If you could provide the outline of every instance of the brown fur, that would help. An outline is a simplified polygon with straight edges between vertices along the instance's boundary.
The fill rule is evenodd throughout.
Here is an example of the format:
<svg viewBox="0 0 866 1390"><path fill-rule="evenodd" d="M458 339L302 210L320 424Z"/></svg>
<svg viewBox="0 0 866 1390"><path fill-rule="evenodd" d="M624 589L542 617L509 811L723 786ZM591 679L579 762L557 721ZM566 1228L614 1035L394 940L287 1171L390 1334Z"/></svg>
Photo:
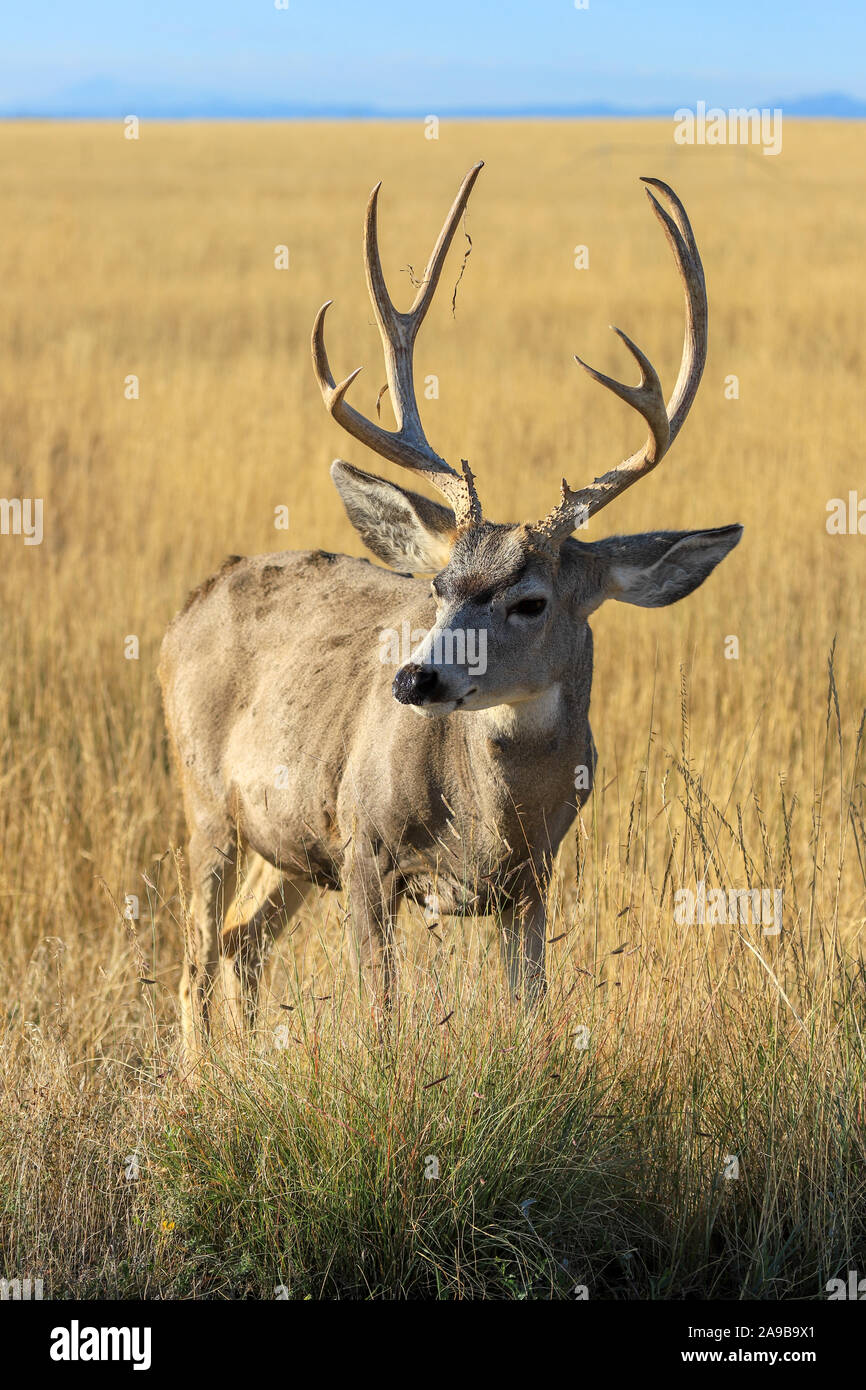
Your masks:
<svg viewBox="0 0 866 1390"><path fill-rule="evenodd" d="M208 582L170 625L162 646L160 677L190 833L189 857L198 961L183 975L182 1008L188 1050L208 1030L212 987L220 974L237 1023L252 1015L266 949L314 884L349 891L357 964L375 992L393 989L392 928L400 900L437 894L442 912L497 913L511 991L534 999L543 985L545 895L554 854L591 787L595 754L589 719L593 639L587 618L606 596L639 603L672 602L703 579L739 537L739 529L612 539L589 546L569 539L554 556L533 550L523 528L483 524L459 534L434 598L427 580L323 551L233 560ZM393 698L394 667L381 662L381 633L400 632L428 633L412 656L428 663L442 685L437 698L412 707ZM466 629L486 634L486 670L473 675L465 661L438 662L424 652L436 635ZM245 880L237 864L251 859L256 885L245 913L228 907ZM546 595L546 609L539 618L510 617L510 608L526 594ZM425 524L408 509L404 551L415 554L425 543ZM393 561L402 559L399 530L392 530ZM575 768L588 770L579 791L575 789ZM357 508L358 470L351 470Z"/></svg>

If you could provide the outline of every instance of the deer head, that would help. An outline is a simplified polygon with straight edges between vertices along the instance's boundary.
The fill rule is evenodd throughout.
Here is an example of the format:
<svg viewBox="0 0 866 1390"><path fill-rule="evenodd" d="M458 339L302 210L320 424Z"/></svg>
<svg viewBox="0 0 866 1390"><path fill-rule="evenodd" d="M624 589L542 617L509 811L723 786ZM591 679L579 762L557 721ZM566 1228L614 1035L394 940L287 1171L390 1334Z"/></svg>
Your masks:
<svg viewBox="0 0 866 1390"><path fill-rule="evenodd" d="M392 433L358 413L344 398L360 367L337 385L331 373L324 342L325 303L316 318L312 341L314 366L327 410L349 433L382 456L423 477L448 500L446 506L337 460L330 471L354 526L372 552L394 568L433 573L436 622L393 679L394 698L431 716L519 703L553 690L583 651L591 664L588 616L607 598L648 608L666 606L693 592L739 540L743 527L734 525L706 530L615 536L591 543L574 540L572 531L658 465L679 433L697 392L707 354L707 300L703 268L686 211L673 190L659 179L644 178L650 203L671 247L685 294L686 328L680 371L667 404L653 364L626 334L614 328L638 364L641 379L635 387L622 384L574 358L591 377L637 410L648 426L648 440L635 454L576 492L562 479L560 500L542 521L495 525L483 519L472 470L464 459L459 472L433 451L423 432L413 386L413 345L440 278L443 263L482 163L467 173L433 249L413 305L406 314L395 309L385 285L378 248L377 219L379 184L370 195L365 220L365 267L370 298L383 343L387 383L398 428ZM467 660L466 634L472 633L475 656L484 647L485 662ZM669 212L652 190L667 200Z"/></svg>

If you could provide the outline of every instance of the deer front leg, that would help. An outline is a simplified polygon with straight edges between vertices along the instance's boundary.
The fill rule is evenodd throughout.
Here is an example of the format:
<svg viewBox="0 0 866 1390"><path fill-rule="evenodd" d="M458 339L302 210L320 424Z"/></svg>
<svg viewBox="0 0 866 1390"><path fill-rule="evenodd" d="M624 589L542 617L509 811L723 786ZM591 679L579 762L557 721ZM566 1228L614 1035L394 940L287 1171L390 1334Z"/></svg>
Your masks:
<svg viewBox="0 0 866 1390"><path fill-rule="evenodd" d="M351 945L354 968L377 1006L388 1009L395 1001L397 979L394 938L394 927L399 901L394 870L373 848L356 846L347 877L348 903L352 929Z"/></svg>
<svg viewBox="0 0 866 1390"><path fill-rule="evenodd" d="M520 1000L526 1010L536 1006L546 991L545 964L546 896L547 879L539 881L534 877L525 882L517 896L503 906L501 912L500 939L503 961L512 1000Z"/></svg>

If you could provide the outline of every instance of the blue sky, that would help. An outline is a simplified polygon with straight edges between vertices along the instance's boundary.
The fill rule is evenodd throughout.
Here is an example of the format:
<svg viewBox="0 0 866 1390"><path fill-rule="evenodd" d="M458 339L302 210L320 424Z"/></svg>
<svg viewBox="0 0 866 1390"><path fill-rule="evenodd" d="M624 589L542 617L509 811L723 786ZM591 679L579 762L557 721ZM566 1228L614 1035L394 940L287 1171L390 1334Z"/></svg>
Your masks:
<svg viewBox="0 0 866 1390"><path fill-rule="evenodd" d="M703 99L717 105L761 104L814 93L841 92L866 101L866 1L857 0L589 0L588 10L577 10L572 0L288 0L288 10L276 10L274 0L62 0L9 0L0 19L0 111L114 114L174 107L192 114L219 114L222 108L251 114L270 104L321 109L359 107L427 113L459 109L511 109L604 103L635 108L673 107Z"/></svg>

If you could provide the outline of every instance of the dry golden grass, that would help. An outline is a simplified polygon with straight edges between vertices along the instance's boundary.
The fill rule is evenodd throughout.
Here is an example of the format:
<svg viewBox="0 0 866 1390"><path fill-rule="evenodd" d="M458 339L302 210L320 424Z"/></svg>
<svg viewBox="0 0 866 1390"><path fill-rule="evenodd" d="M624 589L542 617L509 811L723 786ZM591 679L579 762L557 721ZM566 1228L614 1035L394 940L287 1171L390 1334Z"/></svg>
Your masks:
<svg viewBox="0 0 866 1390"><path fill-rule="evenodd" d="M151 1197L138 1210L121 1173L129 1147L160 1147L185 1103L174 1094L174 995L182 950L181 904L170 846L184 842L178 795L168 771L155 671L160 636L184 596L228 554L319 546L361 553L326 473L334 454L397 477L337 430L321 408L307 346L315 309L330 297L329 346L336 374L367 363L352 399L370 412L383 375L363 282L359 229L368 188L382 177L381 232L385 268L398 304L409 300L408 266L421 267L462 174L479 156L487 161L467 216L473 247L451 316L448 306L464 245L460 236L418 348L418 374L437 373L441 399L424 403L429 437L445 457L469 457L494 520L543 515L564 471L577 484L624 457L639 441L639 420L578 372L572 352L619 376L630 366L606 324L617 322L647 349L669 387L679 358L682 310L672 262L636 179L646 173L671 181L686 202L702 251L710 295L710 357L699 399L669 461L593 523L589 538L613 531L745 523L744 541L704 588L677 607L651 612L612 605L597 616L592 722L601 757L596 791L579 835L586 877L576 894L573 844L564 852L552 946L552 1022L533 1044L548 1050L582 1021L597 1029L596 1075L638 1093L664 1062L671 1099L658 1202L670 1223L701 1208L702 1185L723 1152L750 1152L753 1173L773 1159L780 1248L795 1224L796 1267L761 1275L754 1249L726 1264L725 1289L815 1292L862 1239L864 838L857 734L866 686L861 640L866 540L826 534L826 501L861 488L865 222L857 125L788 123L779 159L752 149L676 148L668 123L497 123L444 125L439 142L425 141L421 124L144 126L136 143L112 126L0 125L4 226L0 249L0 453L3 496L44 498L46 538L39 548L2 536L0 984L5 1020L0 1038L5 1117L0 1135L0 1273L48 1270L57 1289L238 1292L242 1277L192 1274L179 1245L167 1252L155 1157ZM464 999L467 1057L483 1056L497 1022L497 975L484 969L490 926L450 923L440 944L406 922L405 939L423 1004L407 1056L421 1056L427 997ZM672 891L705 875L712 882L785 886L783 935L674 924ZM304 1000L330 993L344 923L336 899L315 902L273 972L268 1020L298 983ZM634 1289L661 1295L698 1278L694 1252L661 1261ZM746 1134L731 1099L738 1085L760 1095L767 1105ZM686 1101L711 1053L719 1110ZM136 932L126 932L112 905L134 892L142 901ZM395 1293L418 1285L381 1275L359 1279L355 1291ZM781 1173L824 1194L800 1214ZM689 1183L674 1182L670 1144L681 1129ZM217 1096L195 1115L209 1133L226 1125ZM264 1253L252 1289L278 1281ZM277 504L291 508L289 535L272 526ZM845 1145L827 1115L831 1100L842 1108ZM573 269L575 245L589 245L590 270ZM274 246L289 245L290 271L274 269ZM828 702L828 656L835 637L835 697ZM126 635L139 636L140 660L123 659ZM140 400L124 399L127 375L140 377ZM739 377L740 400L725 399L727 375ZM724 659L729 634L740 638L739 660ZM126 1220L121 1261L115 1222ZM306 1251L314 1289L318 1254Z"/></svg>

